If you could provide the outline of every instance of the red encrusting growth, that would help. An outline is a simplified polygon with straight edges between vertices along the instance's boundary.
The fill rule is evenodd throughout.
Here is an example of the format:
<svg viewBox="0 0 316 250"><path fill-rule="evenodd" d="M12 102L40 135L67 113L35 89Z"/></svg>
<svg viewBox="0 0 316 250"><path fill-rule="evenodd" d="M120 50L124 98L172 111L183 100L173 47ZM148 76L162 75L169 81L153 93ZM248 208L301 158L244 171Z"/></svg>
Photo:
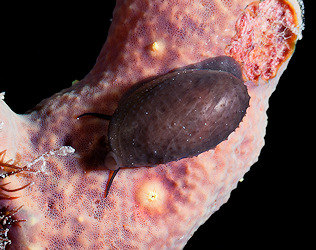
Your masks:
<svg viewBox="0 0 316 250"><path fill-rule="evenodd" d="M293 52L297 35L297 21L295 17L295 13L293 8L287 1L281 0L267 0L262 2L257 1L249 4L236 23L236 34L232 39L231 44L226 47L225 53L243 64L244 74L250 80L257 80L260 75L263 80L268 80L276 76L277 71L281 65Z"/></svg>

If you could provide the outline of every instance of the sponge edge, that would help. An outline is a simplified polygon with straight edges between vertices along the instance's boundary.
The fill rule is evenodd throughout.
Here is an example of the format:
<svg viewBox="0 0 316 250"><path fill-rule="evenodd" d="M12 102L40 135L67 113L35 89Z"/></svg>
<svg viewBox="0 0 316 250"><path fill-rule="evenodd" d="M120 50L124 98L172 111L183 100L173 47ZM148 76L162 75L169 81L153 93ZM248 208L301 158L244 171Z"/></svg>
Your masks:
<svg viewBox="0 0 316 250"><path fill-rule="evenodd" d="M297 32L296 33L298 40L301 40L303 37L302 33L305 28L305 9L303 0L288 0L291 4L293 7L295 11L295 17L297 18L298 22Z"/></svg>
<svg viewBox="0 0 316 250"><path fill-rule="evenodd" d="M23 119L12 111L4 101L4 93L2 92L0 96L0 153L6 151L5 158L9 160L9 159L16 158L17 149L17 145L22 136L23 132Z"/></svg>

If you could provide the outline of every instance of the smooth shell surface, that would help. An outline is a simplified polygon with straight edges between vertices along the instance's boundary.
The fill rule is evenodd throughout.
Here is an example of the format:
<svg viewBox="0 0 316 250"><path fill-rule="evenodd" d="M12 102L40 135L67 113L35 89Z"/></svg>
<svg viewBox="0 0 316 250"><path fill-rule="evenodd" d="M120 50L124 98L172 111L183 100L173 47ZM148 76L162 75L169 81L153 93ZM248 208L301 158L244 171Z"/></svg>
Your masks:
<svg viewBox="0 0 316 250"><path fill-rule="evenodd" d="M242 76L241 67L239 63L233 58L229 56L219 56L215 57L209 58L200 62L183 67L177 70L192 69L200 69L198 70L205 69L211 70L222 71L227 72L232 74L236 77L242 80L243 80Z"/></svg>
<svg viewBox="0 0 316 250"><path fill-rule="evenodd" d="M172 72L144 84L121 102L112 117L109 128L109 141L114 154L120 159L122 167L137 166L149 166L194 156L213 148L228 137L238 126L244 116L249 105L249 97L247 89L242 80L227 72L211 70L202 70L191 69Z"/></svg>

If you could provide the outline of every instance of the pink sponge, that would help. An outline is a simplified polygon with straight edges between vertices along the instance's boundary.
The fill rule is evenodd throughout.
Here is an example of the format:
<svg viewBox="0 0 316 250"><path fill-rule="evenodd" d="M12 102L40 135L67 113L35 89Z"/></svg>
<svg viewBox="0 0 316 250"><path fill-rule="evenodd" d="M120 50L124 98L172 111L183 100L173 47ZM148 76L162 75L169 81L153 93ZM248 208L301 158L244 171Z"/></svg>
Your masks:
<svg viewBox="0 0 316 250"><path fill-rule="evenodd" d="M170 1L152 0L118 0L108 38L93 69L84 79L38 104L30 114L18 115L12 112L0 94L0 171L0 249L9 246L13 249L181 249L193 234L229 197L231 192L257 159L263 146L267 117L268 100L273 91L293 52L295 43L301 36L302 25L300 4L296 1L266 0L251 4L252 0L202 1L174 0ZM149 167L123 168L116 176L108 196L104 199L104 193L109 177L110 162L104 160L108 149L108 121L101 119L76 119L79 115L90 112L112 115L124 93L137 83L145 79L158 77L176 69L208 59L227 54L237 60L243 70L243 78L250 98L249 107L238 127L223 141L214 148L196 156ZM266 13L268 7L273 9L271 24L285 24L280 29L265 27L265 34L275 37L264 47L260 46L257 32L255 40L245 42L240 18L246 15L249 29L253 29L266 21L259 12ZM282 47L289 48L284 55L275 57L271 50L278 50L276 36L282 40ZM273 73L268 74L263 65L272 60ZM256 63L260 67L259 74L254 76L249 73ZM250 6L257 6L256 16L250 16ZM246 48L254 52L240 54Z"/></svg>

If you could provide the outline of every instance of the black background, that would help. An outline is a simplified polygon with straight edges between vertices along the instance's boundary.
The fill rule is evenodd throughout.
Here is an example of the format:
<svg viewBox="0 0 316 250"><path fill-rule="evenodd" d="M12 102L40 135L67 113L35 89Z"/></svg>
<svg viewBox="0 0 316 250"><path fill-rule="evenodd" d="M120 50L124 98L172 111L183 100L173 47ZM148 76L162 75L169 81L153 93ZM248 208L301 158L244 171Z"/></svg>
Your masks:
<svg viewBox="0 0 316 250"><path fill-rule="evenodd" d="M301 250L311 239L307 232L313 229L314 216L308 212L313 203L312 188L312 171L315 165L312 156L311 149L315 149L312 129L314 121L314 86L313 69L315 56L313 43L311 19L312 1L305 0L306 29L303 33L303 40L298 42L295 53L287 69L282 76L278 86L270 99L270 107L268 111L268 124L264 147L258 161L245 176L245 180L232 193L228 203L222 206L205 224L201 226L188 243L185 249L228 249L232 246L242 249L256 249L260 247L277 249L298 246ZM104 4L86 3L65 6L49 4L37 5L22 5L0 6L0 23L1 27L0 44L0 92L6 91L5 101L17 113L24 113L40 101L69 86L73 80L82 79L93 66L105 40L115 2L111 0Z"/></svg>

